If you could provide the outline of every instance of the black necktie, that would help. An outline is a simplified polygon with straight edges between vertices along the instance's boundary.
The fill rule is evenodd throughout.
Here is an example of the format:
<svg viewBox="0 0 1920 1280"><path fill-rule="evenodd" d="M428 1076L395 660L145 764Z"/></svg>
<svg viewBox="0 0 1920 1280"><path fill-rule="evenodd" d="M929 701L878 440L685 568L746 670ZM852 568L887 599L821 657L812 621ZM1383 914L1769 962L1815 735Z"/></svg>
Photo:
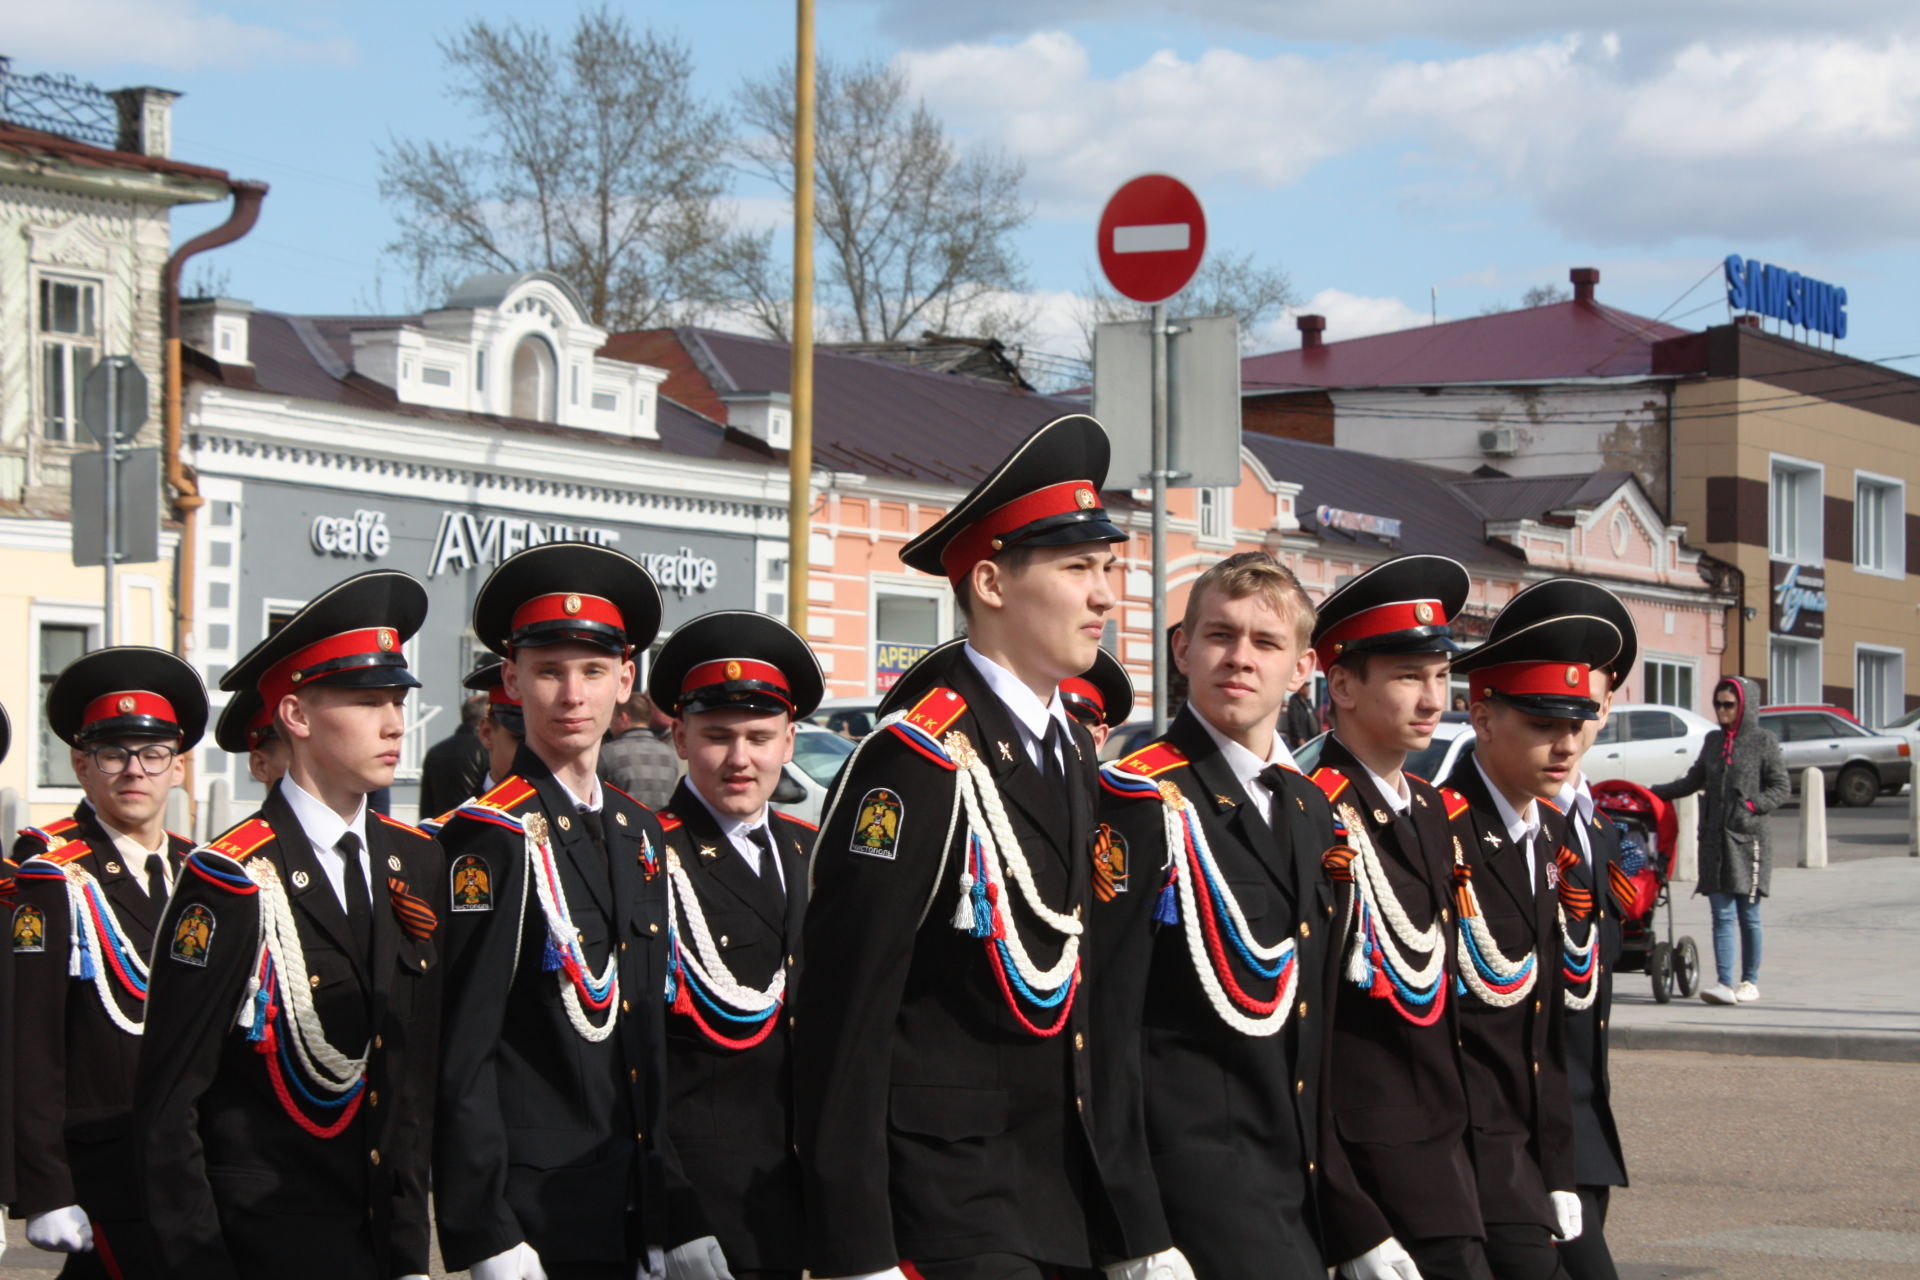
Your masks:
<svg viewBox="0 0 1920 1280"><path fill-rule="evenodd" d="M763 824L750 829L749 837L761 853L759 876L765 890L784 912L785 906L785 893L773 840L767 826Z"/></svg>
<svg viewBox="0 0 1920 1280"><path fill-rule="evenodd" d="M165 865L166 855L160 852L148 854L146 861L146 888L151 901L158 908L164 908L168 898L168 888Z"/></svg>
<svg viewBox="0 0 1920 1280"><path fill-rule="evenodd" d="M1263 768L1257 776L1257 780L1271 793L1268 815L1269 826L1277 830L1283 818L1279 806L1285 795L1286 783L1284 770L1277 764L1270 763Z"/></svg>
<svg viewBox="0 0 1920 1280"><path fill-rule="evenodd" d="M361 842L357 833L348 830L336 843L335 847L344 861L344 895L346 899L346 916L353 945L357 948L357 956L364 963L371 959L371 898L367 880L360 856Z"/></svg>
<svg viewBox="0 0 1920 1280"><path fill-rule="evenodd" d="M1065 755L1071 750L1063 726L1059 720L1049 715L1049 727L1042 746L1042 766L1049 785L1064 802L1066 796L1067 777L1064 763Z"/></svg>

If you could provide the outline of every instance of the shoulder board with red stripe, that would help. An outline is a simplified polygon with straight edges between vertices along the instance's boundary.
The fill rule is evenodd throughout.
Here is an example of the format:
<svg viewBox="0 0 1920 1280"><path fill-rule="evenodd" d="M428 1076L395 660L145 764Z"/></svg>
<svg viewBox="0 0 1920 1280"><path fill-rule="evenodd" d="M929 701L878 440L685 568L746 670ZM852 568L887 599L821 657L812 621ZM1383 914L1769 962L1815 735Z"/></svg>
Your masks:
<svg viewBox="0 0 1920 1280"><path fill-rule="evenodd" d="M374 816L378 817L381 822L387 826L423 839L432 839L428 832L418 827L376 812Z"/></svg>
<svg viewBox="0 0 1920 1280"><path fill-rule="evenodd" d="M504 811L510 811L537 795L537 789L523 778L516 775L505 780L483 795L476 798L474 803Z"/></svg>
<svg viewBox="0 0 1920 1280"><path fill-rule="evenodd" d="M1431 786L1432 784L1429 780L1408 771L1403 771L1403 776L1415 783Z"/></svg>
<svg viewBox="0 0 1920 1280"><path fill-rule="evenodd" d="M1154 778L1188 763L1187 757L1176 747L1164 741L1158 741L1141 748L1130 754L1117 763L1115 767L1119 770L1146 778Z"/></svg>
<svg viewBox="0 0 1920 1280"><path fill-rule="evenodd" d="M64 844L70 842L72 832L78 829L79 823L72 817L60 819L43 827L35 827L31 826L19 829L16 834L21 837L26 837L39 840L46 851L58 849Z"/></svg>
<svg viewBox="0 0 1920 1280"><path fill-rule="evenodd" d="M1557 814L1563 814L1564 811L1552 800L1541 798L1538 803Z"/></svg>
<svg viewBox="0 0 1920 1280"><path fill-rule="evenodd" d="M663 833L670 833L680 828L683 824L682 819L670 810L663 809L656 812L656 816L660 823Z"/></svg>
<svg viewBox="0 0 1920 1280"><path fill-rule="evenodd" d="M936 687L923 696L906 715L905 721L938 741L965 712L967 705L963 697L950 688Z"/></svg>
<svg viewBox="0 0 1920 1280"><path fill-rule="evenodd" d="M92 852L92 847L84 840L68 840L53 845L41 854L35 856L37 860L63 867Z"/></svg>
<svg viewBox="0 0 1920 1280"><path fill-rule="evenodd" d="M816 833L819 829L818 825L783 811L776 811L775 815L784 821Z"/></svg>
<svg viewBox="0 0 1920 1280"><path fill-rule="evenodd" d="M653 809L616 785L603 779L601 784L609 790L631 802L642 810L649 813L656 813Z"/></svg>
<svg viewBox="0 0 1920 1280"><path fill-rule="evenodd" d="M247 857L275 838L273 830L264 819L253 817L208 844L208 849L238 862L244 862Z"/></svg>
<svg viewBox="0 0 1920 1280"><path fill-rule="evenodd" d="M1457 819L1469 806L1467 798L1461 793L1451 788L1441 788L1439 793L1445 805L1447 816L1449 820Z"/></svg>
<svg viewBox="0 0 1920 1280"><path fill-rule="evenodd" d="M1322 767L1315 770L1310 779L1326 796L1330 803L1336 802L1351 783L1344 773L1328 767Z"/></svg>

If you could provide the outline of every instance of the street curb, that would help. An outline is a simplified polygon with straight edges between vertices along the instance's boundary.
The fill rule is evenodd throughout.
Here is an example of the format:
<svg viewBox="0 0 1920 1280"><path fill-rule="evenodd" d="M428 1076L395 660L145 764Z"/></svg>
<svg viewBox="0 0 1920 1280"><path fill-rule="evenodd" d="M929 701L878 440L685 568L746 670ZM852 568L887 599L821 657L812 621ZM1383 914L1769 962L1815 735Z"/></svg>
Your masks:
<svg viewBox="0 0 1920 1280"><path fill-rule="evenodd" d="M1816 1030L1753 1030L1652 1026L1622 1026L1616 1023L1610 1030L1610 1046L1617 1049L1660 1050L1907 1063L1920 1063L1920 1035L1833 1032Z"/></svg>

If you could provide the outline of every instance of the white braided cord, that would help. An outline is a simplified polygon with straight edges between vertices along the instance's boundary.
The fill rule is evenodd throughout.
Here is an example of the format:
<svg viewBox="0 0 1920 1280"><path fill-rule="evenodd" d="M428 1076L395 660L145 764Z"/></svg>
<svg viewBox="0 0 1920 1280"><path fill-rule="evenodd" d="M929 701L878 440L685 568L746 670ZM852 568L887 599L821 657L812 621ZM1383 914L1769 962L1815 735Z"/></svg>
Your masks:
<svg viewBox="0 0 1920 1280"><path fill-rule="evenodd" d="M1275 1035L1287 1021L1298 985L1299 967L1296 962L1287 968L1284 989L1275 993L1279 1001L1273 1012L1257 1017L1242 1012L1229 997L1208 953L1192 874L1176 874L1183 930L1194 971L1214 1011L1226 1025L1244 1035L1259 1038ZM1179 850L1184 848L1184 829L1192 830L1195 852L1205 872L1217 872L1217 866L1191 801L1182 797L1178 807L1162 802L1163 820L1170 862L1179 865ZM1266 963L1282 959L1297 948L1295 940L1290 934L1277 944L1264 946L1255 940L1241 907L1222 876L1211 875L1210 888L1223 903L1249 950Z"/></svg>
<svg viewBox="0 0 1920 1280"><path fill-rule="evenodd" d="M1357 904L1352 913L1352 937L1346 971L1349 978L1364 987L1372 984L1372 961L1368 951L1369 938L1358 928L1361 904L1375 920L1387 920L1388 930L1375 929L1373 939L1380 945L1385 961L1411 988L1425 989L1441 977L1445 964L1444 925L1438 916L1423 930L1415 928L1386 876L1385 868L1360 816L1349 804L1338 807L1354 856L1351 862ZM1426 959L1417 965L1408 958L1405 948L1425 953Z"/></svg>
<svg viewBox="0 0 1920 1280"><path fill-rule="evenodd" d="M261 921L261 946L273 963L283 1018L283 1043L289 1042L308 1082L329 1093L344 1094L357 1086L367 1070L367 1048L355 1059L331 1046L314 1006L311 983L289 900L275 867L269 858L255 857L241 865L257 886ZM258 991L254 981L250 980L249 992Z"/></svg>
<svg viewBox="0 0 1920 1280"><path fill-rule="evenodd" d="M1590 926L1588 939L1584 944L1576 942L1571 936L1564 907L1559 907L1556 913L1559 932L1566 955L1576 961L1590 962L1583 996L1576 994L1570 982L1563 986L1563 1003L1569 1011L1581 1012L1591 1007L1597 998L1599 972L1597 960L1592 960L1598 929Z"/></svg>
<svg viewBox="0 0 1920 1280"><path fill-rule="evenodd" d="M1011 829L1000 795L984 762L976 754L957 767L957 785L967 815L968 835L980 839L982 860L989 882L1005 886L1010 882L1018 889L1021 899L1043 923L1064 937L1061 953L1053 967L1039 968L1026 949L1010 899L1003 893L1000 911L1008 951L1018 972L1031 989L1056 989L1071 979L1077 966L1083 925L1079 917L1054 911L1041 897L1026 858ZM963 870L961 884L963 898L971 890L971 872Z"/></svg>
<svg viewBox="0 0 1920 1280"><path fill-rule="evenodd" d="M577 931L573 923L556 867L552 876L547 875L547 866L551 858L550 842L536 840L532 832L525 832L524 845L528 864L527 873L533 880L550 940L558 951L572 951L584 970L584 957L576 949ZM617 1022L620 1006L617 966L617 948L610 946L605 966L600 974L590 976L591 986L611 982L606 1022L597 1026L589 1020L573 980L563 968L555 971L567 1017L577 1034L590 1043L602 1042L611 1035ZM643 832L643 857L651 842Z"/></svg>
<svg viewBox="0 0 1920 1280"><path fill-rule="evenodd" d="M710 928L692 882L676 850L669 846L667 852L669 918L684 920L694 945L691 954L682 945L678 957L695 975L709 994L746 1015L755 1016L765 1014L779 1004L784 995L787 975L784 966L778 967L769 985L763 991L739 982L714 944Z"/></svg>
<svg viewBox="0 0 1920 1280"><path fill-rule="evenodd" d="M105 946L87 899L89 887L98 893L103 915L120 945L120 955L143 983L149 975L148 965L121 926L96 877L76 863L58 864L39 858L62 872L69 911L69 976L78 979L83 977L82 952L92 954L94 973L91 981L100 1002L110 1021L121 1031L132 1036L142 1036L143 1025L126 1016L112 990L112 979Z"/></svg>
<svg viewBox="0 0 1920 1280"><path fill-rule="evenodd" d="M1469 874L1464 881L1466 902L1462 904L1461 928L1463 935L1470 935L1477 953L1498 980L1504 983L1517 977L1534 957L1531 951L1517 960L1506 957L1481 913L1477 887ZM1523 982L1510 991L1504 993L1493 990L1480 975L1479 966L1463 948L1460 970L1463 981L1476 997L1493 1007L1509 1007L1525 999L1537 983L1539 974L1537 959ZM1456 860L1464 859L1457 836L1454 840Z"/></svg>

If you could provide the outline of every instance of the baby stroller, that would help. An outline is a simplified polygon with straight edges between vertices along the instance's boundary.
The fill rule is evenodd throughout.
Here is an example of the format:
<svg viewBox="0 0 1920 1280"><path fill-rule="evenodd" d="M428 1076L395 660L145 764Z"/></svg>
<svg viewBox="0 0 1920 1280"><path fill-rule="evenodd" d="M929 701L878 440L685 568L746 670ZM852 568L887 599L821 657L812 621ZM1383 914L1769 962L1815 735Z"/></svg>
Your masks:
<svg viewBox="0 0 1920 1280"><path fill-rule="evenodd" d="M1592 786L1596 808L1623 829L1622 856L1624 865L1639 865L1619 883L1623 947L1616 971L1644 971L1649 977L1655 1002L1670 1003L1676 992L1685 999L1698 991L1700 969L1698 947L1689 935L1674 939L1670 890L1678 839L1678 825L1673 806L1638 784L1615 779ZM1664 938L1656 937L1655 912L1664 916ZM1644 854L1643 858L1631 857L1635 847Z"/></svg>

